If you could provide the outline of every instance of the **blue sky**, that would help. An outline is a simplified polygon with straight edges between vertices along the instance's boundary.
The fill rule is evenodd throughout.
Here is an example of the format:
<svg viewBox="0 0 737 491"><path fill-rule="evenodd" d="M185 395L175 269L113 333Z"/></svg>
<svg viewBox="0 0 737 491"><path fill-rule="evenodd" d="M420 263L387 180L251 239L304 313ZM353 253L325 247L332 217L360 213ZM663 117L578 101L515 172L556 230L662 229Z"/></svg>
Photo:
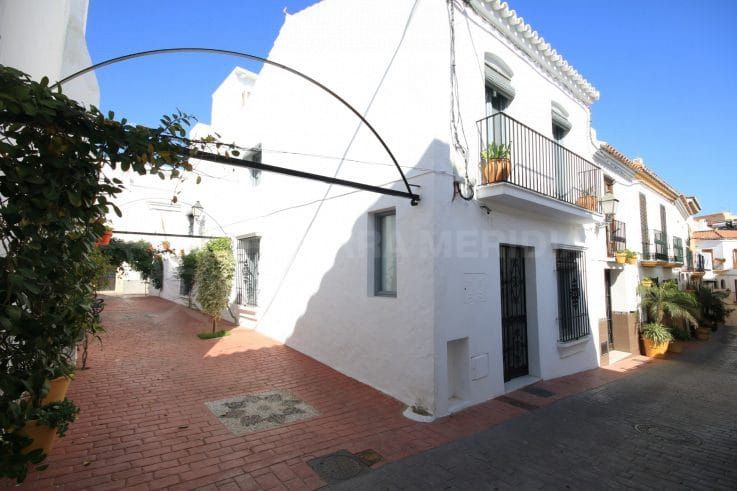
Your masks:
<svg viewBox="0 0 737 491"><path fill-rule="evenodd" d="M731 142L737 141L737 57L733 52L737 43L737 0L633 0L603 1L579 0L513 0L509 4L601 92L601 99L592 106L593 122L599 136L630 156L643 156L647 165L686 195L697 194L705 213L728 209L736 211L737 160ZM93 62L131 52L164 47L192 46L231 49L266 56L282 24L284 7L295 13L315 0L239 0L206 2L186 0L128 0L124 2L91 0L87 29L87 39ZM209 122L210 94L237 62L247 68L258 69L248 62L227 57L190 55L169 55L127 62L97 72L102 94L101 106L140 123L156 124L160 115L179 108Z"/></svg>

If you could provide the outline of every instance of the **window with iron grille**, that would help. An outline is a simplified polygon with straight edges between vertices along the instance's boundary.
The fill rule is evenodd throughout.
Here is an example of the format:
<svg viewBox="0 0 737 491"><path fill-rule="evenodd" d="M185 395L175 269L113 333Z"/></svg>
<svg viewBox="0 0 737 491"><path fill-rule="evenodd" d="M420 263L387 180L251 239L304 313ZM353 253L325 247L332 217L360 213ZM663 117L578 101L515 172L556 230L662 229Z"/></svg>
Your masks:
<svg viewBox="0 0 737 491"><path fill-rule="evenodd" d="M583 251L564 249L556 249L556 268L558 288L559 334L559 341L564 342L579 339L590 334L590 326L587 301L586 286L585 256Z"/></svg>
<svg viewBox="0 0 737 491"><path fill-rule="evenodd" d="M258 285L260 245L260 237L249 237L247 238L238 239L237 254L236 283L236 303L243 305L258 306Z"/></svg>

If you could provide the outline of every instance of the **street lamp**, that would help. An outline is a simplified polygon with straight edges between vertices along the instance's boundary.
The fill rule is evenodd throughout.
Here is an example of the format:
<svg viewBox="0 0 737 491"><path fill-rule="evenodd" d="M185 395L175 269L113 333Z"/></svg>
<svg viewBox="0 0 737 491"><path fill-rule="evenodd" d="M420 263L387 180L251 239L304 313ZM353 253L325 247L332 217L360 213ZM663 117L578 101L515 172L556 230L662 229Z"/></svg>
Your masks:
<svg viewBox="0 0 737 491"><path fill-rule="evenodd" d="M606 222L609 223L612 221L614 216L616 212L619 201L611 192L606 192L603 196L600 201L602 208L602 210L606 218Z"/></svg>
<svg viewBox="0 0 737 491"><path fill-rule="evenodd" d="M199 222L204 213L204 209L200 202L196 200L196 203L192 206L189 215L188 213L189 225L189 235L194 235L194 227L195 223Z"/></svg>

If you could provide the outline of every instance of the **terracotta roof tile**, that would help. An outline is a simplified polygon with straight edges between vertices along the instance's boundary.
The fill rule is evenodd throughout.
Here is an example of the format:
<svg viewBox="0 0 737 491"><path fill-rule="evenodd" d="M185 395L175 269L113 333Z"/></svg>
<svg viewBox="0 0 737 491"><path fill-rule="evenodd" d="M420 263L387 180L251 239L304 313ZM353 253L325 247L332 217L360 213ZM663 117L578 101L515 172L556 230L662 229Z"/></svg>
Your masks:
<svg viewBox="0 0 737 491"><path fill-rule="evenodd" d="M696 231L692 234L694 239L710 240L719 240L732 239L737 240L737 230L727 229L721 229L717 230Z"/></svg>

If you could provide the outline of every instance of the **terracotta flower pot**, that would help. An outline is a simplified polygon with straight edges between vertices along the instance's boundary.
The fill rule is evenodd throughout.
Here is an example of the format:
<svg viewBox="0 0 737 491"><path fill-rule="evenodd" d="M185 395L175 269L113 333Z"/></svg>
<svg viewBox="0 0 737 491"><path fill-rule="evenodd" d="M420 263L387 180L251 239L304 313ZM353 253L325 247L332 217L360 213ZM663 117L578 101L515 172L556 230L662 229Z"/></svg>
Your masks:
<svg viewBox="0 0 737 491"><path fill-rule="evenodd" d="M511 163L510 159L490 159L482 162L482 184L488 184L507 180L511 174Z"/></svg>
<svg viewBox="0 0 737 491"><path fill-rule="evenodd" d="M635 256L636 257L631 257L626 259L627 264L634 265L638 264L637 263L637 257Z"/></svg>
<svg viewBox="0 0 737 491"><path fill-rule="evenodd" d="M655 344L652 340L643 337L643 343L645 350L645 355L649 357L663 357L667 351L670 343Z"/></svg>
<svg viewBox="0 0 737 491"><path fill-rule="evenodd" d="M640 283L643 287L648 288L652 286L653 284L652 280L649 278L643 278Z"/></svg>
<svg viewBox="0 0 737 491"><path fill-rule="evenodd" d="M597 200L596 196L592 195L584 195L579 197L576 201L576 205L596 212L597 204Z"/></svg>
<svg viewBox="0 0 737 491"><path fill-rule="evenodd" d="M627 260L626 255L622 253L616 253L615 256L615 260L617 264L625 264Z"/></svg>
<svg viewBox="0 0 737 491"><path fill-rule="evenodd" d="M681 341L675 340L669 344L668 348L668 352L677 353L682 353L683 351L683 344Z"/></svg>
<svg viewBox="0 0 737 491"><path fill-rule="evenodd" d="M697 335L697 339L706 341L710 339L711 331L712 330L708 327L703 327L701 326L696 329Z"/></svg>
<svg viewBox="0 0 737 491"><path fill-rule="evenodd" d="M96 245L99 246L104 246L109 245L111 239L113 235L113 234L112 230L106 230L101 237L97 240Z"/></svg>
<svg viewBox="0 0 737 491"><path fill-rule="evenodd" d="M28 420L20 431L20 433L32 439L32 443L23 449L23 453L26 454L38 448L42 449L44 454L48 454L53 446L56 438L56 429L43 425L38 424L37 420Z"/></svg>
<svg viewBox="0 0 737 491"><path fill-rule="evenodd" d="M62 402L64 399L72 378L62 376L49 381L50 387L48 394L42 399L41 404L46 405L55 402Z"/></svg>

